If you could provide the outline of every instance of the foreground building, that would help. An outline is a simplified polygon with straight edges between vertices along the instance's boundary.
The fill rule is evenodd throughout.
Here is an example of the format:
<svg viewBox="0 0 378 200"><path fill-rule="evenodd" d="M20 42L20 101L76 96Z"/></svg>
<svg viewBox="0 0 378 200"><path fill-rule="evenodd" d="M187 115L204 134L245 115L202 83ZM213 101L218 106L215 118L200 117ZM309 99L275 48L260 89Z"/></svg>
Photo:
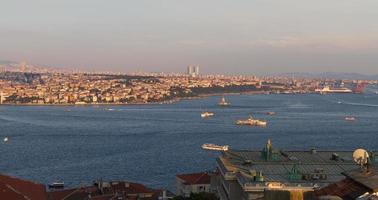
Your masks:
<svg viewBox="0 0 378 200"><path fill-rule="evenodd" d="M370 166L368 170L363 170L359 169L346 172L342 173L346 178L336 183L331 184L328 186L315 191L315 195L320 199L325 200L337 199L350 200L378 200L378 168L375 164L375 166Z"/></svg>
<svg viewBox="0 0 378 200"><path fill-rule="evenodd" d="M218 195L221 200L242 200L265 199L314 199L315 196L313 191L340 181L346 177L341 172L355 170L360 167L352 160L352 151L317 151L313 149L309 151L281 151L273 149L270 139L261 151L247 151L233 150L225 151L217 160L217 168L220 172L215 185ZM376 160L373 155L372 161Z"/></svg>
<svg viewBox="0 0 378 200"><path fill-rule="evenodd" d="M176 175L176 193L178 196L189 197L191 193L211 192L211 187L210 183L211 178L209 174L206 172L202 172L200 173L184 174Z"/></svg>
<svg viewBox="0 0 378 200"><path fill-rule="evenodd" d="M173 198L168 196L166 191L160 190L156 190L148 188L141 184L121 181L111 181L113 182L98 181L92 186L81 187L72 189L52 191L48 193L48 200L93 200L97 199L106 200L166 200Z"/></svg>
<svg viewBox="0 0 378 200"><path fill-rule="evenodd" d="M76 188L47 191L45 185L40 184L5 175L0 175L0 199L3 200L168 200L173 198L174 196L171 192L164 190L159 190L148 188L141 184L122 181L112 181L108 182L104 181L97 181L91 186L83 186Z"/></svg>

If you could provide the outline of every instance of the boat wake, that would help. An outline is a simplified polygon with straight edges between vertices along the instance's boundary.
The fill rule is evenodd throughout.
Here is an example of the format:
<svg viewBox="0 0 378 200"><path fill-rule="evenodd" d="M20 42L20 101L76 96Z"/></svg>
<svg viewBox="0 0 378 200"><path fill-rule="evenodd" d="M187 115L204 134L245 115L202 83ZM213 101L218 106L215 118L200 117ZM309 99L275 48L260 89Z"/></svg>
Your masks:
<svg viewBox="0 0 378 200"><path fill-rule="evenodd" d="M378 107L378 105L374 104L368 104L360 103L346 102L342 102L340 101L337 103L347 105L358 106L373 107Z"/></svg>

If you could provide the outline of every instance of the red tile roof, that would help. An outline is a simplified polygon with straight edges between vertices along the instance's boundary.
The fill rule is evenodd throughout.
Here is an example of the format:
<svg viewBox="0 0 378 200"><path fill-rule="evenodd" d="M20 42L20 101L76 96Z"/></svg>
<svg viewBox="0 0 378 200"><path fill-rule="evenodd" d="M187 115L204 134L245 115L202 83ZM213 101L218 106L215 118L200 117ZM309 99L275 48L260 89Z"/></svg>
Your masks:
<svg viewBox="0 0 378 200"><path fill-rule="evenodd" d="M188 184L192 185L199 184L210 184L210 176L205 172L200 172L202 173L198 173L186 174L176 175L176 177L184 181L184 184Z"/></svg>
<svg viewBox="0 0 378 200"><path fill-rule="evenodd" d="M91 199L98 200L110 200L115 199L119 196L129 199L137 199L140 194L151 195L151 197L139 198L139 199L143 200L158 199L156 198L152 198L155 191L148 188L141 184L136 183L132 183L120 181L121 182L106 182L111 187L104 187L102 191L96 186L91 186L80 188L66 190L56 191L49 192L49 200L84 200L88 199L89 194Z"/></svg>
<svg viewBox="0 0 378 200"><path fill-rule="evenodd" d="M0 174L0 195L1 199L12 200L47 200L47 197L46 188L44 185L35 183L28 181L22 180L14 177L3 175Z"/></svg>

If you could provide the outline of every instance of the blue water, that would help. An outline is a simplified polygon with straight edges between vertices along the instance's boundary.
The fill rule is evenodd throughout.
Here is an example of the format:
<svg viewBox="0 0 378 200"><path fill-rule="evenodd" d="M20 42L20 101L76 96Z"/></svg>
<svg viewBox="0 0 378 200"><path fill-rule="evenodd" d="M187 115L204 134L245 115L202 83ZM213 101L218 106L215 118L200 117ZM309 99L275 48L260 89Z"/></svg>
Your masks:
<svg viewBox="0 0 378 200"><path fill-rule="evenodd" d="M228 108L221 108L216 105L219 99L217 96L194 100L186 100L167 105L93 106L0 106L0 138L9 137L10 142L6 144L0 143L0 172L47 184L57 180L63 181L70 186L77 186L81 183L90 183L99 178L110 180L126 180L140 182L152 187L174 189L175 174L193 172L214 169L217 153L204 151L199 147L204 143L227 144L236 149L261 149L268 138L272 139L274 147L288 149L309 149L313 147L330 150L352 150L358 147L374 150L378 150L378 95L370 93L362 95L355 94L325 95L308 94L304 95L232 95L225 97L233 104ZM267 128L235 126L234 121L238 119L247 118L250 113L256 118L268 120ZM200 113L205 110L214 111L215 117L201 120ZM355 116L357 120L353 122L344 121L344 117L349 115ZM264 115L268 111L276 112L275 116Z"/></svg>

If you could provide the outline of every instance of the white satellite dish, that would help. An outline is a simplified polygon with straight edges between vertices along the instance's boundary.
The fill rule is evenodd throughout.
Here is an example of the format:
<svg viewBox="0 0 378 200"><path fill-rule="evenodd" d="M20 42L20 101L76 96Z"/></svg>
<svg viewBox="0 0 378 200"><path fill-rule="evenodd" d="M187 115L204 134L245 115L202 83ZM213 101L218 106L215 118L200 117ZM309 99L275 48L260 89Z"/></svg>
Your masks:
<svg viewBox="0 0 378 200"><path fill-rule="evenodd" d="M362 166L367 164L368 162L369 155L367 151L363 149L356 149L353 153L353 160L358 164Z"/></svg>

